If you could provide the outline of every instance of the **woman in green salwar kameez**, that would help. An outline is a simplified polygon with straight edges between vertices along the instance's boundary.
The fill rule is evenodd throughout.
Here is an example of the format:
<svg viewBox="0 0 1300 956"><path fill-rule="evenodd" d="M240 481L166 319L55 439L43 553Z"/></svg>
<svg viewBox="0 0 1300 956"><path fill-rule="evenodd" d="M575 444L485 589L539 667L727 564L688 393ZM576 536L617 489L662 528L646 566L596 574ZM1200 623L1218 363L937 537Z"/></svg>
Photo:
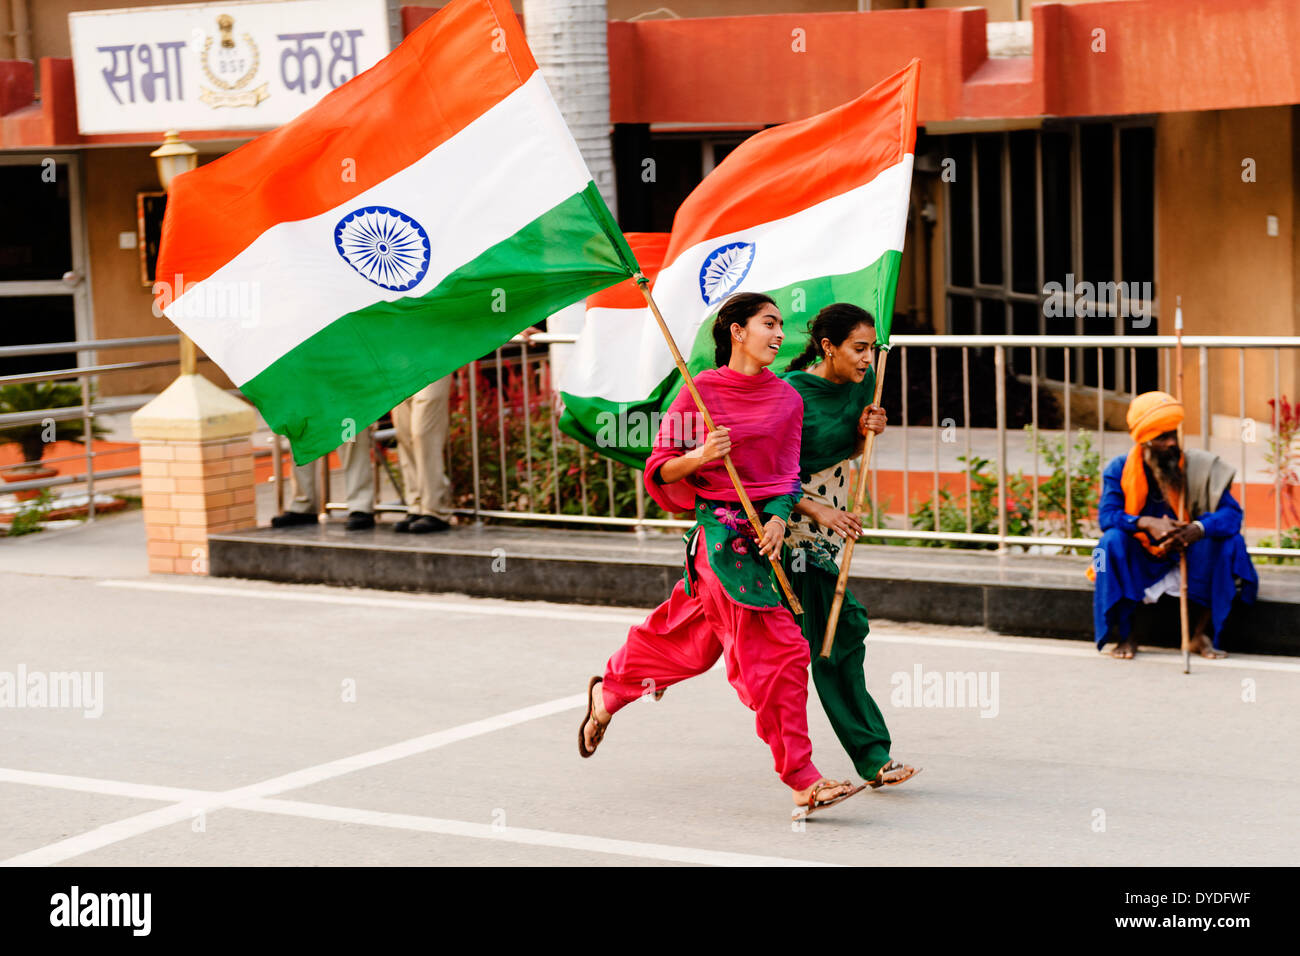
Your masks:
<svg viewBox="0 0 1300 956"><path fill-rule="evenodd" d="M884 409L873 404L875 379L871 353L875 343L874 319L867 311L848 303L837 303L822 309L811 323L808 349L791 363L783 378L803 396L804 410L800 471L803 497L795 507L785 538L784 568L803 606L802 629L811 646L813 676L818 695L836 734L862 777L874 787L901 784L919 771L892 759L890 737L881 711L867 691L865 679L865 638L869 630L867 611L850 592L845 595L829 660L819 656L839 571L837 564L843 538L861 535L860 517L848 511L853 490L849 481L851 460L861 454L868 429L879 435L887 424Z"/></svg>

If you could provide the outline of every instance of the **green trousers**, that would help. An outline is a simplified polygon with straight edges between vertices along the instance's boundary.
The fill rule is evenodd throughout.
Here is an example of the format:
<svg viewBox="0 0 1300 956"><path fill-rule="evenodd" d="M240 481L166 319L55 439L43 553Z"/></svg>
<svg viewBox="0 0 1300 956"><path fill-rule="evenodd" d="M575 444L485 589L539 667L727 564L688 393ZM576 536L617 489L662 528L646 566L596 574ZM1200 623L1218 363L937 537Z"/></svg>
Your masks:
<svg viewBox="0 0 1300 956"><path fill-rule="evenodd" d="M810 644L812 661L811 670L818 696L837 736L861 777L870 780L889 762L891 742L883 715L866 688L864 665L865 657L865 638L870 628L866 610L851 593L846 593L837 626L830 658L819 657L837 578L814 565L796 572L787 556L785 568L793 590L800 598L804 612L800 620L804 635Z"/></svg>

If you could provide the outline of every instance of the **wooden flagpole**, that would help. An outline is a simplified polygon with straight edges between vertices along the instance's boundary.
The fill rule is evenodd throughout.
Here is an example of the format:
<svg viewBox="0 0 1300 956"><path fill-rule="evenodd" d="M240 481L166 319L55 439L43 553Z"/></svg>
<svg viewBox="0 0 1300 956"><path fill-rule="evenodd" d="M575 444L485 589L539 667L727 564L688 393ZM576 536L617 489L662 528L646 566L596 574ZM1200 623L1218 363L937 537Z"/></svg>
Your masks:
<svg viewBox="0 0 1300 956"><path fill-rule="evenodd" d="M704 421L707 431L715 431L715 426L673 337L650 293L646 276L637 272L635 279L669 347L676 365ZM761 541L763 534L763 527L750 499L743 487L729 453L723 459L727 471L752 527ZM802 615L803 611L801 604L795 596L782 568L779 550L777 556L769 559L774 573L795 615Z"/></svg>
<svg viewBox="0 0 1300 956"><path fill-rule="evenodd" d="M847 586L847 580L856 539L847 538L842 553L842 562L819 656L824 659L830 657L833 641ZM868 477L876 434L868 430L862 455L862 462L854 495L852 512L859 515L863 514ZM881 401L886 364L889 350L885 349L880 354L879 367L876 374L873 404L878 405Z"/></svg>
<svg viewBox="0 0 1300 956"><path fill-rule="evenodd" d="M1188 573L1186 551L1185 547L1180 553L1180 612L1181 646L1185 674L1190 674L1190 649L1188 599ZM1181 296L1176 298L1175 324L1177 377L1176 375L1176 399L1182 405L1184 394L1184 377L1182 347L1183 319L1181 308ZM1188 498L1190 490L1184 466L1183 473L1183 488L1179 497L1178 520L1184 523L1188 521ZM1184 437L1184 429L1181 422L1178 428L1178 438L1180 453L1186 457L1183 451Z"/></svg>

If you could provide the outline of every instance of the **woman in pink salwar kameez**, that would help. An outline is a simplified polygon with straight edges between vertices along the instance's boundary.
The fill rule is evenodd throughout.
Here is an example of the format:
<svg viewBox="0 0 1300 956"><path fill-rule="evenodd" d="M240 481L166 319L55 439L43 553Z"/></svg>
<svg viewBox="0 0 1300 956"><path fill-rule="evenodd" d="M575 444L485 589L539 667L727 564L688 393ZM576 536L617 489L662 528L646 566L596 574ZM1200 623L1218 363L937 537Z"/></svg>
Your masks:
<svg viewBox="0 0 1300 956"><path fill-rule="evenodd" d="M694 380L717 428L707 434L687 388L683 387L662 422L644 472L648 493L669 512L692 511L698 523L687 534L686 572L666 602L630 630L626 643L609 658L603 677L592 677L588 687L588 711L579 731L579 751L584 758L593 755L613 715L634 700L706 671L723 656L728 678L743 703L755 712L757 735L770 746L777 774L793 792L796 818L845 799L863 788L824 778L812 762L806 713L809 645L783 602L768 559L779 554L790 512L800 496L799 463L802 398L769 370L784 337L779 309L765 294L741 293L726 301L713 327L718 368L699 373ZM764 525L761 538L751 528L722 461L728 453Z"/></svg>

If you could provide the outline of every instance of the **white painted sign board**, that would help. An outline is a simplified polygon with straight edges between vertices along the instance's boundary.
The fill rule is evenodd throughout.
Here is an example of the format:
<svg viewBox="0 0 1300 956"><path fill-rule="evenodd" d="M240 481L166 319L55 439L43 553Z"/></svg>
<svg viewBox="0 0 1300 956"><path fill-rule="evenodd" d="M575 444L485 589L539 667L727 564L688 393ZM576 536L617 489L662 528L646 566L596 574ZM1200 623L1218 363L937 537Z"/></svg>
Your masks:
<svg viewBox="0 0 1300 956"><path fill-rule="evenodd" d="M269 129L289 121L331 91L378 62L390 51L385 0L291 0L238 2L208 3L71 13L68 17L76 88L79 129L84 134L155 132L164 130Z"/></svg>

